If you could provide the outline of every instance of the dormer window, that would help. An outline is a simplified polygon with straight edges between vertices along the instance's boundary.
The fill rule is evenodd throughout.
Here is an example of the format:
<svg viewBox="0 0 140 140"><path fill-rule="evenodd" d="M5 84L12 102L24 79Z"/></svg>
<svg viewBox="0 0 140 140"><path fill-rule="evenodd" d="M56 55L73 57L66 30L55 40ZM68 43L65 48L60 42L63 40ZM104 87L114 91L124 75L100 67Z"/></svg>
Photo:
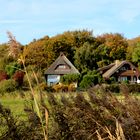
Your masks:
<svg viewBox="0 0 140 140"><path fill-rule="evenodd" d="M57 71L63 71L71 69L70 68L68 65L64 64L60 64L54 69Z"/></svg>
<svg viewBox="0 0 140 140"><path fill-rule="evenodd" d="M124 71L128 69L126 67L122 67L120 70Z"/></svg>
<svg viewBox="0 0 140 140"><path fill-rule="evenodd" d="M65 69L66 67L66 65L59 65L58 68L61 69Z"/></svg>

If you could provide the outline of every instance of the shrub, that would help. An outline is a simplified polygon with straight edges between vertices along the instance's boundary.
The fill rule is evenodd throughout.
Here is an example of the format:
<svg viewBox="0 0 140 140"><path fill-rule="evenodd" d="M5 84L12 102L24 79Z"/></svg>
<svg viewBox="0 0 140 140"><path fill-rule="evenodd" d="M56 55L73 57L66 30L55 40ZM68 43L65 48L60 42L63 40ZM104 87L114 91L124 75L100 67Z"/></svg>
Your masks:
<svg viewBox="0 0 140 140"><path fill-rule="evenodd" d="M15 80L11 79L7 80L5 80L1 81L0 86L0 93L3 94L6 92L11 92L15 91L15 90L17 86L17 82L16 84Z"/></svg>
<svg viewBox="0 0 140 140"><path fill-rule="evenodd" d="M138 84L126 84L127 88L128 88L129 92L133 93L140 92L140 85Z"/></svg>
<svg viewBox="0 0 140 140"><path fill-rule="evenodd" d="M86 89L93 86L98 84L102 82L103 79L102 78L100 74L98 73L96 72L98 71L93 70L95 71L90 71L85 75L84 75L82 80L80 84L80 88L82 88Z"/></svg>
<svg viewBox="0 0 140 140"><path fill-rule="evenodd" d="M40 89L44 91L45 90L47 90L47 85L44 81L43 83L39 84Z"/></svg>
<svg viewBox="0 0 140 140"><path fill-rule="evenodd" d="M36 87L38 85L38 83L40 84L40 83L43 83L45 81L43 77L40 72L35 73L35 75L34 74L33 72L30 71L28 74L29 76L32 87ZM23 88L28 90L29 89L29 82L26 75L24 76L24 78L23 78L23 86L22 86ZM38 83L37 83L36 78L37 78L38 81ZM35 76L36 76L36 77Z"/></svg>
<svg viewBox="0 0 140 140"><path fill-rule="evenodd" d="M68 90L69 92L73 92L76 91L76 87L75 84L69 84L68 86Z"/></svg>
<svg viewBox="0 0 140 140"><path fill-rule="evenodd" d="M24 72L22 71L16 71L13 76L13 78L17 83L19 88L20 87L23 85Z"/></svg>
<svg viewBox="0 0 140 140"><path fill-rule="evenodd" d="M76 87L74 83L68 85L62 84L57 84L52 86L53 91L52 89L52 91L59 92L69 92L67 91L72 92L76 91ZM48 86L47 88L49 88ZM51 87L50 86L50 88L51 88Z"/></svg>
<svg viewBox="0 0 140 140"><path fill-rule="evenodd" d="M10 63L10 64L6 66L5 70L10 77L19 69L20 69L21 65L16 62L14 62Z"/></svg>
<svg viewBox="0 0 140 140"><path fill-rule="evenodd" d="M83 78L83 79L80 84L80 87L83 88L88 88L94 85L94 78L96 78L92 75L85 75Z"/></svg>
<svg viewBox="0 0 140 140"><path fill-rule="evenodd" d="M53 90L52 86L46 86L48 85L44 82L43 81L40 85L39 83L39 87L42 91L53 92L54 92L54 88Z"/></svg>
<svg viewBox="0 0 140 140"><path fill-rule="evenodd" d="M5 60L5 58L0 58L0 69L3 70L4 70L6 65Z"/></svg>
<svg viewBox="0 0 140 140"><path fill-rule="evenodd" d="M78 82L80 78L80 74L69 74L62 76L60 80L60 82L66 84L70 84L74 82Z"/></svg>
<svg viewBox="0 0 140 140"><path fill-rule="evenodd" d="M0 81L8 79L8 76L6 72L1 70L0 73Z"/></svg>
<svg viewBox="0 0 140 140"><path fill-rule="evenodd" d="M105 89L110 92L119 93L120 91L120 85L118 84L109 84L111 85L107 85Z"/></svg>
<svg viewBox="0 0 140 140"><path fill-rule="evenodd" d="M23 83L22 88L25 90L29 90L30 88L29 89L29 84L26 74L23 79Z"/></svg>
<svg viewBox="0 0 140 140"><path fill-rule="evenodd" d="M111 77L109 78L105 78L105 83L108 84L113 84L117 82L115 77Z"/></svg>
<svg viewBox="0 0 140 140"><path fill-rule="evenodd" d="M53 88L55 92L60 92L62 88L62 84L55 84L57 85L53 85L52 88Z"/></svg>
<svg viewBox="0 0 140 140"><path fill-rule="evenodd" d="M55 84L57 85L53 85L52 88L53 88L55 92L67 92L68 90L68 85L60 84Z"/></svg>
<svg viewBox="0 0 140 140"><path fill-rule="evenodd" d="M39 83L45 82L44 81L44 76L42 76L41 72L37 72L33 73L31 70L31 72L27 73L31 76L29 77L33 87L35 87L37 84L36 78L37 79Z"/></svg>

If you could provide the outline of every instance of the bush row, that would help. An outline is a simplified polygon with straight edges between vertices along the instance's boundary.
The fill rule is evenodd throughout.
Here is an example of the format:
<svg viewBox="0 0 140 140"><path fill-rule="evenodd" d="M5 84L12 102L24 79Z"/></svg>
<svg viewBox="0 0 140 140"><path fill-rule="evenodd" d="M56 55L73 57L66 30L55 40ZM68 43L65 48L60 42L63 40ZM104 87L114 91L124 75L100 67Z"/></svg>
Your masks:
<svg viewBox="0 0 140 140"><path fill-rule="evenodd" d="M41 83L39 86L41 90L49 92L72 92L76 91L76 88L74 83L68 85L62 84L58 84L51 86L47 86L47 84L45 83Z"/></svg>
<svg viewBox="0 0 140 140"><path fill-rule="evenodd" d="M132 93L139 93L140 91L140 84L110 84L105 86L105 90L108 91L116 93L124 92L127 93L125 92Z"/></svg>

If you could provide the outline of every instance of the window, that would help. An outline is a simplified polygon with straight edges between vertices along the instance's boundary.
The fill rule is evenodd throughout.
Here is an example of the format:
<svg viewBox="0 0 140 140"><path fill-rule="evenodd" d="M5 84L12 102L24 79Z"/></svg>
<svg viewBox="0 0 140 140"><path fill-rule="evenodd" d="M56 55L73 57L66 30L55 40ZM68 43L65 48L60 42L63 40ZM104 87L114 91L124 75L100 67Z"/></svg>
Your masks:
<svg viewBox="0 0 140 140"><path fill-rule="evenodd" d="M58 68L61 69L65 69L66 67L66 65L59 65Z"/></svg>
<svg viewBox="0 0 140 140"><path fill-rule="evenodd" d="M119 70L124 71L128 69L125 67L123 67Z"/></svg>
<svg viewBox="0 0 140 140"><path fill-rule="evenodd" d="M129 79L126 77L119 77L119 79L117 80L122 81L127 81Z"/></svg>

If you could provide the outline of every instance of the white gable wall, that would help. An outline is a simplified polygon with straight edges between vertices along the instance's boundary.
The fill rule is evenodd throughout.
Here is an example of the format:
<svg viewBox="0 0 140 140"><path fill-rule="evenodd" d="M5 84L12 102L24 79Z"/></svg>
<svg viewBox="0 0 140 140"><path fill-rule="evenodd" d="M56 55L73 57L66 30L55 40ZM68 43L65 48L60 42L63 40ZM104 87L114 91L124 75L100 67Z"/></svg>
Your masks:
<svg viewBox="0 0 140 140"><path fill-rule="evenodd" d="M47 79L47 83L49 86L59 83L60 79L60 75L48 75Z"/></svg>

